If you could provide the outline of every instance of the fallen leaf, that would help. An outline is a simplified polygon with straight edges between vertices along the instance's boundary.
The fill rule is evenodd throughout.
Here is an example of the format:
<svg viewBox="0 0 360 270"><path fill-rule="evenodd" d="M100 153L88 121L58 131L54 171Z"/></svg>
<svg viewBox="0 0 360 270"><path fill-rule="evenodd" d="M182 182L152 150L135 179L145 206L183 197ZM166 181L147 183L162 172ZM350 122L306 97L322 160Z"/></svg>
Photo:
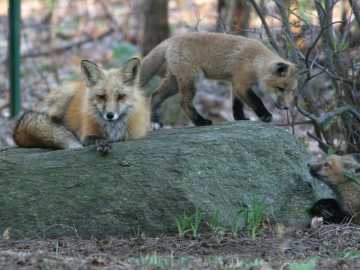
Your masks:
<svg viewBox="0 0 360 270"><path fill-rule="evenodd" d="M11 227L8 227L4 230L3 235L3 239L6 240L10 240L11 237L10 236Z"/></svg>

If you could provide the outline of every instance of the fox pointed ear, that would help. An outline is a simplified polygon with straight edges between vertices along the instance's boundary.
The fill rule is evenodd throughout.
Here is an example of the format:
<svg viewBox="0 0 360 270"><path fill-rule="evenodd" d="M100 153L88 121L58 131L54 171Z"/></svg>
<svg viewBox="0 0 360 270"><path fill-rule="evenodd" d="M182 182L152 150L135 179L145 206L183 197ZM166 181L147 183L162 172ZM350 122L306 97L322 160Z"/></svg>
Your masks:
<svg viewBox="0 0 360 270"><path fill-rule="evenodd" d="M121 73L124 83L127 83L132 84L135 80L137 76L139 70L140 64L141 63L139 58L135 57L130 59L123 64L122 67Z"/></svg>
<svg viewBox="0 0 360 270"><path fill-rule="evenodd" d="M102 71L95 63L88 60L82 60L81 63L81 71L83 79L88 87L90 87L96 85L99 80L103 77L103 73Z"/></svg>
<svg viewBox="0 0 360 270"><path fill-rule="evenodd" d="M287 74L289 70L289 64L282 62L278 62L274 64L272 68L274 76L275 75L281 77L285 77Z"/></svg>

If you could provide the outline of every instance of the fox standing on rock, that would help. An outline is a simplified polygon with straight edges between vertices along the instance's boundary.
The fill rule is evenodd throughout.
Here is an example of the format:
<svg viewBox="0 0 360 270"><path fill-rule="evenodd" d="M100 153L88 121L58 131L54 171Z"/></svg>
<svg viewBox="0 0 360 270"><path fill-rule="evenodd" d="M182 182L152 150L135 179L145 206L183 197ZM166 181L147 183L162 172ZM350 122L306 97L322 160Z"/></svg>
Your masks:
<svg viewBox="0 0 360 270"><path fill-rule="evenodd" d="M25 113L18 121L14 131L14 140L19 147L40 147L56 149L76 148L101 142L112 142L138 138L145 136L150 127L150 112L146 100L137 86L137 75L140 62L137 58L129 59L120 69L104 70L91 61L85 60L81 61L81 71L84 83L67 84L50 93L40 105L37 111Z"/></svg>
<svg viewBox="0 0 360 270"><path fill-rule="evenodd" d="M140 72L140 86L144 86L154 76L162 71L166 70L166 74L159 87L152 96L151 106L153 122L159 122L159 111L161 103L167 98L181 92L181 107L189 119L196 125L209 125L211 121L202 117L196 110L192 102L196 92L193 81L199 69L203 70L208 78L217 80L226 80L232 83L234 100L233 107L234 119L239 120L244 119L242 101L253 109L256 114L265 122L271 121L272 117L259 97L250 88L257 83L272 96L279 108L284 109L290 107L294 99L293 92L298 85L295 76L296 70L295 65L275 54L259 41L244 37L227 34L211 33L189 33L183 35L171 37L158 45L143 59Z"/></svg>

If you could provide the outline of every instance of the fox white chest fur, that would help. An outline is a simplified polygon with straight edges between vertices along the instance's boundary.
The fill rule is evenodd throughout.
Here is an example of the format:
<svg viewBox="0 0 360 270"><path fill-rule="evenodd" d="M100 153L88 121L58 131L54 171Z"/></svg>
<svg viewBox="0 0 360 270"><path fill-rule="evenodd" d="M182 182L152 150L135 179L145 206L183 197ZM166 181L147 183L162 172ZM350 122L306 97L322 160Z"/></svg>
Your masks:
<svg viewBox="0 0 360 270"><path fill-rule="evenodd" d="M115 121L106 121L102 120L100 125L103 129L105 138L112 142L120 141L124 141L127 139L128 135L128 121L129 117L127 116L123 116L123 117Z"/></svg>

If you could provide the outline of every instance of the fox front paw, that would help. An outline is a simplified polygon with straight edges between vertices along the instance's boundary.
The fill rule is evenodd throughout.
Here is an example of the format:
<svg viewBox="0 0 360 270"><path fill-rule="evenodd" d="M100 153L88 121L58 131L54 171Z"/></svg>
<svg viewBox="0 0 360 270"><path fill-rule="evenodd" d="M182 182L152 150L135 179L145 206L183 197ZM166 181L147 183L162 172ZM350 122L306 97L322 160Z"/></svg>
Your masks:
<svg viewBox="0 0 360 270"><path fill-rule="evenodd" d="M313 217L311 220L310 227L313 229L317 229L321 227L324 223L323 217Z"/></svg>
<svg viewBox="0 0 360 270"><path fill-rule="evenodd" d="M160 122L153 122L151 123L152 129L153 130L158 130L162 128L163 126L164 125Z"/></svg>
<svg viewBox="0 0 360 270"><path fill-rule="evenodd" d="M272 120L272 114L267 114L269 115L264 115L260 116L260 119L264 122L271 122Z"/></svg>
<svg viewBox="0 0 360 270"><path fill-rule="evenodd" d="M103 156L107 156L105 155L109 154L112 149L112 147L110 143L106 141L97 141L96 144L96 150Z"/></svg>

